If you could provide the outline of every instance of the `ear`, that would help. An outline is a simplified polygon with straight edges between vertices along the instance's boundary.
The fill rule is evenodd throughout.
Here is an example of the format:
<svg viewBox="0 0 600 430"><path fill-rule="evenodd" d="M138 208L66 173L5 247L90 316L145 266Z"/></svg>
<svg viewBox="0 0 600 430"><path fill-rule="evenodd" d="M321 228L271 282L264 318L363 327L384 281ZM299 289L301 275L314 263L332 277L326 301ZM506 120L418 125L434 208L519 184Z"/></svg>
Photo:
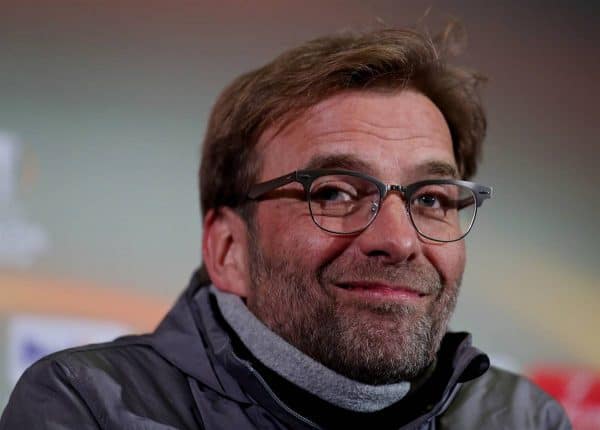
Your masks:
<svg viewBox="0 0 600 430"><path fill-rule="evenodd" d="M202 252L203 260L213 284L220 290L244 297L248 296L250 281L248 259L248 235L246 222L234 211L226 206L221 208L209 210L204 218Z"/></svg>

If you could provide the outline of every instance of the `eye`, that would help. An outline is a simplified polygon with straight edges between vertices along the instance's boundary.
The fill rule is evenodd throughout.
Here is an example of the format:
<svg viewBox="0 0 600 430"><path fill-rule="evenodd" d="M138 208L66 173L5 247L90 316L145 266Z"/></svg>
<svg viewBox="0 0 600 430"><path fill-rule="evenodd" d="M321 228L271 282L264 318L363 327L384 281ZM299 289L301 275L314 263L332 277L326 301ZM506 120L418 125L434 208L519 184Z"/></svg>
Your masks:
<svg viewBox="0 0 600 430"><path fill-rule="evenodd" d="M453 208L456 208L456 197L458 193L458 187L450 184L443 184L439 185L431 185L421 188L412 198L411 205L422 210L441 210L446 211Z"/></svg>
<svg viewBox="0 0 600 430"><path fill-rule="evenodd" d="M440 206L440 199L438 196L431 194L424 194L416 197L414 201L414 204L416 204L422 207L429 208L439 208Z"/></svg>
<svg viewBox="0 0 600 430"><path fill-rule="evenodd" d="M357 192L351 185L341 182L328 182L330 183L321 184L317 187L311 190L311 199L317 201L343 202L356 200Z"/></svg>

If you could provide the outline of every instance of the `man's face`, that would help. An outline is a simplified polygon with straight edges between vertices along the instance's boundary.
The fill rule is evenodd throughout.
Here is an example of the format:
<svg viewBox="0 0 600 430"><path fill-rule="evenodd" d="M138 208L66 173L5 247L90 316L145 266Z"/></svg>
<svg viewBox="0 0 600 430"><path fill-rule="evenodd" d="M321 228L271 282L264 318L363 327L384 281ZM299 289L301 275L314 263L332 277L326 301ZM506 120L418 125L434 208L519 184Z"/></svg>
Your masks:
<svg viewBox="0 0 600 430"><path fill-rule="evenodd" d="M393 193L386 198L375 221L360 234L347 236L333 235L318 228L311 219L307 202L292 191L259 202L250 229L249 254L251 283L247 303L250 310L271 329L300 350L341 374L371 384L389 383L414 378L432 362L454 307L465 262L464 242L435 243L419 237L410 221L401 195ZM266 129L257 146L262 163L259 183L302 168L340 168L363 171L387 183L406 185L427 178L448 177L456 166L449 129L441 113L427 97L410 90L391 94L372 92L347 92L325 100L298 117L277 134L276 128ZM302 190L301 184L289 184L281 190Z"/></svg>

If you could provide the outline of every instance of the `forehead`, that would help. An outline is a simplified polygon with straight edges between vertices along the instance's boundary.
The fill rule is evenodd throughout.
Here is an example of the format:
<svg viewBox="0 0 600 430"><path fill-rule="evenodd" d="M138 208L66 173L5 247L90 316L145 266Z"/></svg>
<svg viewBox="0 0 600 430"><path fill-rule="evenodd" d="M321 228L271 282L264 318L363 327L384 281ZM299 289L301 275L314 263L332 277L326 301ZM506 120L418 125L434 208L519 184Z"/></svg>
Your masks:
<svg viewBox="0 0 600 430"><path fill-rule="evenodd" d="M369 173L396 180L405 174L410 175L420 166L430 163L443 163L455 166L451 136L446 122L441 112L427 97L412 90L405 90L389 94L371 91L356 91L339 94L320 102L295 118L283 128L273 126L264 131L256 147L262 164L260 179L267 179L309 166L317 159L350 157L361 161L361 165Z"/></svg>

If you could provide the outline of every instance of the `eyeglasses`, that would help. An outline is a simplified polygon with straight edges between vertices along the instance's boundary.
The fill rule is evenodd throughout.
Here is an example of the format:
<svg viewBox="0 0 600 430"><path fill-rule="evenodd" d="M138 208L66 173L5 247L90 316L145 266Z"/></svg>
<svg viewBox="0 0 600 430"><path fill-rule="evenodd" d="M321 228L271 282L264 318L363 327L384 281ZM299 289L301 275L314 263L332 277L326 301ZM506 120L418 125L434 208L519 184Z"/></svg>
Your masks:
<svg viewBox="0 0 600 430"><path fill-rule="evenodd" d="M382 203L389 192L397 192L404 198L409 217L418 234L428 239L439 242L451 242L460 240L468 234L474 223L478 207L487 199L492 197L492 188L471 182L452 179L432 179L416 182L406 186L384 183L373 177L359 172L335 169L317 169L313 170L298 170L274 179L252 186L248 195L249 199L255 200L278 188L293 182L300 183L303 187L311 216L315 224L321 229L334 234L347 235L360 233L372 223L379 212Z"/></svg>

